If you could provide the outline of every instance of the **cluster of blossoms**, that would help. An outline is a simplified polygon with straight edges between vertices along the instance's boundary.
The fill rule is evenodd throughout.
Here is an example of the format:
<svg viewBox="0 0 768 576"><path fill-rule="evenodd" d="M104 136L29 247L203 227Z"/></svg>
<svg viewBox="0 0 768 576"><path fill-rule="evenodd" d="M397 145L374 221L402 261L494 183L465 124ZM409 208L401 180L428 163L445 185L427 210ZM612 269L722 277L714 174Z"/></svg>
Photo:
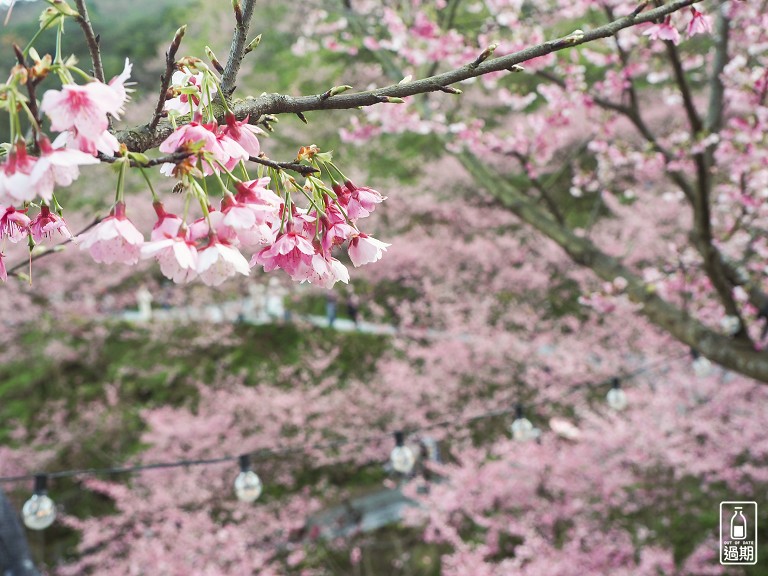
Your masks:
<svg viewBox="0 0 768 576"><path fill-rule="evenodd" d="M142 258L154 258L159 262L162 273L178 284L198 278L207 285L218 285L236 274L248 275L252 266L261 265L266 272L281 268L295 281L316 283L330 288L338 281L349 282L347 267L332 255L333 248L348 242L348 255L353 265L358 266L379 260L389 245L359 231L356 221L369 215L384 198L379 192L366 187L359 187L343 177L343 185L334 181L330 188L314 175L308 176L303 187L282 171L248 180L244 161L260 155L259 128L227 112L224 126L212 118L203 122L205 106L217 89L215 76L196 60L185 59L192 70L177 72L166 107L173 119L186 110L193 111L193 121L178 127L159 147L160 152L172 155L175 161L162 164L161 173L179 180L176 186L199 204L202 215L195 220L168 213L155 195L154 207L158 218L148 242L126 216L125 205L121 193L110 215L96 226L78 238L81 249L87 250L97 262L134 264ZM310 146L301 149L298 160L305 160L318 171L334 169L330 155ZM218 182L222 197L215 208L203 179L212 175ZM292 199L292 192L307 197L308 208L299 207ZM240 179L231 172L240 169L247 179ZM250 263L241 251L252 251Z"/></svg>
<svg viewBox="0 0 768 576"><path fill-rule="evenodd" d="M108 217L72 240L99 262L134 265L142 258L156 258L163 274L178 284L198 278L207 285L217 285L235 274L249 275L251 268L259 264L268 272L280 267L296 281L317 283L330 288L338 281L349 282L348 268L332 255L333 249L347 242L350 261L356 266L379 260L388 245L358 230L357 221L369 215L385 198L372 188L354 186L332 163L330 153L323 154L314 146L302 148L297 162L306 161L309 175L303 187L278 168L251 180L244 163L262 154L258 136L264 132L246 119L238 120L228 108L223 126L216 121L211 104L220 90L216 76L199 59L188 57L179 61L166 97L165 110L172 123L187 113L192 120L182 124L159 146L159 151L169 155L160 172L179 181L174 188L187 194L187 208L192 201L200 206L200 218L189 219L186 207L183 217L168 213L153 189L153 205L158 218L148 241L127 217L123 190L128 167L145 168L147 158L127 151L109 130L109 117L119 119L127 98L126 82L132 69L127 60L124 72L106 84L92 79L82 86L73 81L71 72L88 77L72 63L40 57L33 51L34 67L16 66L9 82L3 86L13 126L17 127L14 142L0 167L0 241L17 243L26 239L30 248L56 231L72 239L53 189L70 185L79 175L79 166L101 162L97 155L113 156L119 172L115 203ZM51 130L59 132L52 144L42 130L20 87L53 71L62 79L63 89L45 91L38 110L49 118ZM17 110L24 110L34 127L35 140L31 145L22 138ZM216 178L222 197L217 203L209 196L207 177ZM322 170L339 175L343 185L333 178L330 187L314 175ZM292 201L292 194L305 196L310 204L304 209ZM7 272L0 252L0 278L7 280ZM33 219L27 214L32 207L40 210ZM242 253L243 249L251 252L250 262ZM232 173L239 168L242 179Z"/></svg>
<svg viewBox="0 0 768 576"><path fill-rule="evenodd" d="M79 166L99 163L98 153L113 154L120 148L119 143L109 131L109 116L119 118L127 98L126 81L131 73L131 65L127 60L123 72L106 84L95 80L83 85L74 84L70 70L76 70L73 64L54 64L49 56L41 58L33 51L34 66L27 68L18 64L13 70L9 81L0 88L5 96L4 103L11 115L12 137L13 142L0 166L0 248L8 241L15 243L25 240L32 246L48 238L56 230L68 239L71 235L62 217L62 210L55 197L54 190L56 186L67 187L79 177ZM51 130L60 132L53 142L42 131L28 104L28 100L18 89L27 83L39 81L54 70L63 80L62 90L47 90L42 97L39 110L49 118ZM19 110L26 112L34 131L34 140L29 142L21 135ZM0 279L6 280L8 274L0 251ZM31 208L40 209L32 219L28 214Z"/></svg>

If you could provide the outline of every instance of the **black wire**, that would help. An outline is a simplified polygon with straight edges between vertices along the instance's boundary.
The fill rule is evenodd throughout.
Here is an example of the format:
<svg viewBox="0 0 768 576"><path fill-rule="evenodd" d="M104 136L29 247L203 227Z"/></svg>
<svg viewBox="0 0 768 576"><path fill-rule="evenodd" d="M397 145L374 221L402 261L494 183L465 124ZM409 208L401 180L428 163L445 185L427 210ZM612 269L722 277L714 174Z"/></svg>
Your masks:
<svg viewBox="0 0 768 576"><path fill-rule="evenodd" d="M141 471L221 464L227 462L236 462L241 455L227 455L214 458L192 459L117 467L91 468L58 471L47 473L39 472L13 476L0 477L0 483L14 483L33 479L38 475L43 474L51 479L68 478L83 476L101 476L136 473ZM261 461L276 456L309 451L330 449L353 444L365 444L377 441L388 441L392 437L391 433L380 433L357 438L346 438L309 445L295 445L271 448L262 448L247 454L254 460ZM461 418L448 416L444 419L419 427L405 429L411 434L458 424L466 424L478 420L511 414L516 411L516 405L506 408L493 410ZM683 355L662 359L619 377L624 381L632 379L661 367L667 366L673 362L689 356L688 351ZM571 387L558 399L562 399L585 387L594 388L610 385L614 377L596 383L586 382ZM545 401L528 403L526 407L537 406Z"/></svg>

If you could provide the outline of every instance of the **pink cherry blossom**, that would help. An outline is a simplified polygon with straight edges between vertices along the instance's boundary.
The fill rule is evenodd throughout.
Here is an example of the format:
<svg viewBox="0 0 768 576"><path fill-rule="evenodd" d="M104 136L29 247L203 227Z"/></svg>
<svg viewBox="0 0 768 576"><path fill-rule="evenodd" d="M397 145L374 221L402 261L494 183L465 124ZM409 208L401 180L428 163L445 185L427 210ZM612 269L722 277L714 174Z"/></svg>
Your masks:
<svg viewBox="0 0 768 576"><path fill-rule="evenodd" d="M125 99L125 91L123 87L123 81L116 81L115 85L111 86L97 81L91 82L85 85L65 84L61 90L49 90L44 93L40 108L51 120L51 129L58 132L73 130L83 137L92 140L99 138L108 127L108 113L119 119ZM127 72L130 73L130 64L126 64Z"/></svg>
<svg viewBox="0 0 768 576"><path fill-rule="evenodd" d="M305 280L311 266L311 259L315 253L315 249L307 238L296 232L288 232L279 236L273 245L264 249L253 255L250 263L252 267L258 264L262 265L266 273L280 267L296 281Z"/></svg>
<svg viewBox="0 0 768 576"><path fill-rule="evenodd" d="M201 146L200 151L212 154L215 159L224 164L231 158L225 151L216 137L216 124L200 124L197 120L178 128L160 144L159 151L166 153L173 153L178 151L193 150L197 151L196 143ZM203 161L203 171L206 176L219 171L218 165L212 165L207 161ZM167 163L163 165L163 173L170 175L169 171L175 168L175 164Z"/></svg>
<svg viewBox="0 0 768 576"><path fill-rule="evenodd" d="M643 32L644 35L649 36L650 39L657 40L671 41L675 45L679 44L680 39L680 35L678 31L671 23L671 19L668 17L660 24L655 24L651 26Z"/></svg>
<svg viewBox="0 0 768 576"><path fill-rule="evenodd" d="M59 148L54 148L47 138L43 136L38 141L42 154L35 164L30 174L30 180L31 186L25 200L31 200L38 196L47 202L51 201L55 185L67 187L79 177L79 165L99 164L99 160L92 155L75 149Z"/></svg>
<svg viewBox="0 0 768 576"><path fill-rule="evenodd" d="M9 152L5 162L0 167L0 201L7 197L13 201L18 202L28 201L38 196L31 174L38 159L27 154L26 143L20 139Z"/></svg>
<svg viewBox="0 0 768 576"><path fill-rule="evenodd" d="M17 210L13 205L4 207L0 204L0 237L7 236L11 242L17 243L26 237L29 229L30 221L29 217L25 214L26 210Z"/></svg>
<svg viewBox="0 0 768 576"><path fill-rule="evenodd" d="M155 241L171 238L175 238L178 234L180 228L184 222L179 216L166 212L162 203L158 201L152 204L158 217L158 219L153 228L150 235L150 240Z"/></svg>
<svg viewBox="0 0 768 576"><path fill-rule="evenodd" d="M39 213L31 222L29 227L33 238L37 243L45 239L50 238L53 232L58 230L66 239L71 238L72 236L63 218L51 211L47 205L42 205Z"/></svg>
<svg viewBox="0 0 768 576"><path fill-rule="evenodd" d="M177 97L166 100L164 104L165 110L172 110L182 114L186 114L190 112L190 98L195 108L199 106L202 100L203 105L208 105L209 101L207 94L202 92L200 88L203 82L204 76L202 71L194 74L182 71L176 71L172 76L171 84L175 87L186 88L195 88L196 94L181 94ZM215 85L210 85L210 92L211 96L215 95L217 89Z"/></svg>
<svg viewBox="0 0 768 576"><path fill-rule="evenodd" d="M233 246L219 239L215 234L211 234L208 245L199 251L197 270L199 276L203 283L210 286L218 286L228 278L236 274L249 275L250 267L244 256Z"/></svg>
<svg viewBox="0 0 768 576"><path fill-rule="evenodd" d="M279 225L279 217L276 207L263 204L247 204L238 202L234 197L224 198L221 211L224 216L221 224L231 229L243 247L254 248L261 245L270 244L274 241Z"/></svg>
<svg viewBox="0 0 768 576"><path fill-rule="evenodd" d="M233 114L227 114L226 119L226 125L222 129L222 133L236 142L251 156L257 157L260 152L260 145L256 136L265 133L260 128L248 123L248 116L242 121L237 121Z"/></svg>
<svg viewBox="0 0 768 576"><path fill-rule="evenodd" d="M391 244L385 243L363 233L359 233L351 238L348 249L350 259L355 267L357 267L380 260L386 250Z"/></svg>
<svg viewBox="0 0 768 576"><path fill-rule="evenodd" d="M368 187L357 187L350 180L346 181L343 189L336 187L334 189L339 197L340 204L344 207L350 220L354 221L360 218L369 216L374 210L376 205L387 199L378 192Z"/></svg>
<svg viewBox="0 0 768 576"><path fill-rule="evenodd" d="M88 250L95 261L108 264L114 263L133 264L137 263L141 254L141 247L144 242L143 236L125 215L125 206L124 202L117 202L111 214L91 229L76 238L81 250Z"/></svg>
<svg viewBox="0 0 768 576"><path fill-rule="evenodd" d="M4 255L1 251L0 254L0 278L3 282L7 282L7 271L4 260Z"/></svg>
<svg viewBox="0 0 768 576"><path fill-rule="evenodd" d="M305 274L308 282L322 286L328 289L332 288L336 282L340 281L346 284L349 282L349 273L347 268L338 260L331 257L327 257L318 251L312 256L309 269Z"/></svg>
<svg viewBox="0 0 768 576"><path fill-rule="evenodd" d="M689 38L697 34L708 34L712 32L712 26L710 17L697 10L693 7L691 7L692 17L687 27L687 34Z"/></svg>
<svg viewBox="0 0 768 576"><path fill-rule="evenodd" d="M198 252L194 242L187 240L184 233L180 232L178 236L154 239L141 246L141 258L154 258L158 261L162 274L177 284L188 283L197 276L198 260Z"/></svg>

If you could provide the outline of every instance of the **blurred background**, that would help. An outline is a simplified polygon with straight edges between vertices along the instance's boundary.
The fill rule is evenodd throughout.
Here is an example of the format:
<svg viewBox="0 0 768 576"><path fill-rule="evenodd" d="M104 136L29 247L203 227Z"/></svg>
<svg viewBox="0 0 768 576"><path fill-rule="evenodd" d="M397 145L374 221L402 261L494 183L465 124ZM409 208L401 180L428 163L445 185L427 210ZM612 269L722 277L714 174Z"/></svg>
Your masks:
<svg viewBox="0 0 768 576"><path fill-rule="evenodd" d="M463 96L439 92L364 111L333 111L281 117L261 144L268 157L288 162L304 144L334 151L334 160L357 185L369 185L388 197L371 218L370 233L392 245L378 263L350 270L351 282L329 290L295 283L279 271L230 280L218 288L172 284L152 262L133 267L101 266L72 246L33 263L31 283L11 278L0 294L0 476L211 458L265 450L252 464L265 489L255 503L238 502L233 493L237 462L50 480L48 489L58 508L58 519L48 530L27 532L34 560L48 574L341 574L374 575L765 574L762 565L725 568L718 563L721 500L748 500L767 505L766 385L711 364L644 319L623 292L621 279L604 283L512 213L493 189L508 186L530 189L537 200L554 202L567 228L604 243L638 270L660 269L659 292L706 315L703 292L672 287L678 264L660 264L667 249L679 257L691 219L669 189L617 162L611 175L591 176L606 166L587 142L593 125L580 104L561 102L543 86L552 60L543 59L526 74L507 73L461 85ZM250 33L264 35L260 46L244 60L235 97L265 93L316 94L343 83L363 89L426 76L472 61L494 37L504 38L499 53L606 21L606 15L575 2L570 12L554 1L549 12L528 2L289 2L259 1ZM133 64L134 93L120 126L142 125L152 115L166 48L178 26L189 25L179 54L203 57L206 44L225 62L233 25L229 1L100 0L88 6L101 42L107 79L120 73L127 57ZM117 174L107 165L89 169L59 197L73 233L110 208ZM24 46L37 29L42 2L18 2L0 36L0 60L8 70L14 63L12 44ZM129 177L128 216L145 232L154 222L149 191L139 174ZM584 67L590 82L607 83L605 44L565 53L563 61ZM394 470L389 457L401 429L417 463L407 475ZM67 24L64 46L88 69L88 54L77 27ZM182 205L169 181L156 172L152 179L170 210ZM31 481L2 485L18 510L31 493ZM494 174L491 183L468 165L464 141ZM639 82L647 100L665 97L668 86ZM26 259L24 246L5 250L9 267ZM55 51L54 32L35 42L39 54ZM758 558L767 556L765 521L758 528ZM710 44L696 37L690 56L703 58ZM528 138L530 159L511 138ZM660 112L655 125L670 121Z"/></svg>

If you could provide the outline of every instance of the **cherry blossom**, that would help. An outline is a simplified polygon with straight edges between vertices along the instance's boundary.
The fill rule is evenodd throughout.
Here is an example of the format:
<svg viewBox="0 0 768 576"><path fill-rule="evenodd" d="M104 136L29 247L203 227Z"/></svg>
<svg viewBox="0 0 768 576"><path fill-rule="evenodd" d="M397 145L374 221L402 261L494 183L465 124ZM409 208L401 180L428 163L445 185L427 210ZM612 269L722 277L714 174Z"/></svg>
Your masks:
<svg viewBox="0 0 768 576"><path fill-rule="evenodd" d="M697 34L710 34L712 31L712 26L710 18L706 15L692 7L691 8L692 17L687 27L687 34L689 38Z"/></svg>
<svg viewBox="0 0 768 576"><path fill-rule="evenodd" d="M197 120L178 128L159 145L158 149L163 153L173 153L179 151L188 151L196 154L190 158L196 158L197 153L207 152L212 155L213 159L225 164L230 160L230 155L223 148L216 134L216 123L200 124ZM210 175L218 171L219 167L205 159L202 163L204 175ZM171 163L165 163L162 168L163 173L170 176L176 169L176 165Z"/></svg>
<svg viewBox="0 0 768 576"><path fill-rule="evenodd" d="M259 156L261 150L259 142L256 136L263 134L263 130L253 125L248 123L249 118L247 117L242 121L237 121L233 114L228 113L226 117L226 124L221 130L222 133L236 142L248 155L256 157Z"/></svg>
<svg viewBox="0 0 768 576"><path fill-rule="evenodd" d="M343 189L338 186L335 190L339 198L340 203L345 207L349 219L353 221L369 216L374 210L376 205L387 199L378 192L368 187L357 187L350 181L346 181Z"/></svg>
<svg viewBox="0 0 768 576"><path fill-rule="evenodd" d="M195 93L191 94L182 93L175 97L166 100L164 104L165 110L171 110L183 114L190 113L190 100L196 109L201 103L206 107L209 103L209 99L208 94L201 91L201 87L204 79L204 74L201 72L192 73L188 71L177 71L173 73L171 81L172 86L179 88L194 89ZM216 85L210 85L209 89L211 97L216 94L217 90Z"/></svg>
<svg viewBox="0 0 768 576"><path fill-rule="evenodd" d="M202 282L210 286L217 286L235 274L249 275L250 269L248 262L235 247L218 238L216 234L211 233L208 244L198 252L197 272Z"/></svg>
<svg viewBox="0 0 768 576"><path fill-rule="evenodd" d="M117 201L109 216L76 238L81 250L87 250L96 262L108 264L116 263L129 264L137 263L141 255L141 247L145 241L142 234L125 215L125 203Z"/></svg>
<svg viewBox="0 0 768 576"><path fill-rule="evenodd" d="M13 206L4 207L0 204L0 237L6 237L12 242L16 243L24 239L28 232L30 224L30 218L25 214L26 210L18 210Z"/></svg>
<svg viewBox="0 0 768 576"><path fill-rule="evenodd" d="M680 41L680 35L678 29L671 24L671 19L667 18L661 24L653 24L642 33L653 40L661 40L670 41L674 44L678 44Z"/></svg>
<svg viewBox="0 0 768 576"><path fill-rule="evenodd" d="M94 81L85 85L65 84L61 90L48 90L43 95L40 110L48 115L51 121L51 129L58 132L74 131L81 137L94 142L108 129L108 114L118 119L122 111L126 98L124 83L130 73L131 66L127 59L123 73L108 84Z"/></svg>
<svg viewBox="0 0 768 576"><path fill-rule="evenodd" d="M92 155L75 149L59 148L54 148L45 136L38 139L41 155L35 163L30 175L31 191L34 195L24 199L31 200L38 196L47 202L51 201L55 185L67 187L79 177L79 165L99 164L99 160Z"/></svg>
<svg viewBox="0 0 768 576"><path fill-rule="evenodd" d="M198 274L198 252L195 243L188 240L184 232L180 231L178 236L153 239L141 246L141 258L155 258L159 263L162 274L177 284L187 283L193 280Z"/></svg>
<svg viewBox="0 0 768 576"><path fill-rule="evenodd" d="M33 238L37 242L50 238L53 232L57 231L65 238L70 239L72 235L67 226L63 218L54 212L51 212L50 208L46 205L42 205L40 211L30 223L29 228Z"/></svg>
<svg viewBox="0 0 768 576"><path fill-rule="evenodd" d="M35 198L38 194L31 175L37 161L36 157L31 156L27 153L26 144L23 140L19 140L9 152L0 172L0 202L4 199L19 202L27 201ZM44 189L42 193L47 193L48 189Z"/></svg>
<svg viewBox="0 0 768 576"><path fill-rule="evenodd" d="M363 233L355 234L350 240L348 251L350 259L355 267L357 267L380 260L386 250L391 244L385 243Z"/></svg>
<svg viewBox="0 0 768 576"><path fill-rule="evenodd" d="M251 267L258 264L263 266L264 272L269 272L279 268L283 269L295 282L307 279L307 273L311 266L311 260L315 253L315 249L307 238L298 232L290 231L279 236L272 246L266 247L254 255L250 262Z"/></svg>
<svg viewBox="0 0 768 576"><path fill-rule="evenodd" d="M150 237L152 241L174 238L178 235L180 228L184 223L182 219L177 215L166 212L162 203L156 200L152 205L158 217L158 218L151 232Z"/></svg>

